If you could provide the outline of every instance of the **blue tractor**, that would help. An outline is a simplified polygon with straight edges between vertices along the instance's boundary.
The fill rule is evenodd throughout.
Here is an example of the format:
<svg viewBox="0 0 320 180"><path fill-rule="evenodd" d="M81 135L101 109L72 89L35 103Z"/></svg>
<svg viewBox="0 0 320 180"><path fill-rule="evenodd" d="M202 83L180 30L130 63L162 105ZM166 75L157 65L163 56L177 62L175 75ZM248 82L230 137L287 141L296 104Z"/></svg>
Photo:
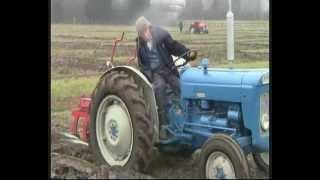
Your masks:
<svg viewBox="0 0 320 180"><path fill-rule="evenodd" d="M250 178L247 157L248 153L252 153L257 165L268 172L269 166L269 69L255 69L209 68L208 60L204 58L198 67L191 67L185 61L179 69L180 75L181 97L173 97L170 104L167 108L167 116L170 123L165 128L170 134L170 138L165 140L159 139L159 124L156 99L150 82L139 70L130 66L118 66L110 68L101 77L92 95L92 101L90 109L90 145L98 161L109 166L118 166L124 168L132 168L142 171L147 168L154 152L154 147L158 147L161 151L182 153L187 152L201 151L198 163L199 170L194 173L199 173L199 178L219 179L224 178Z"/></svg>

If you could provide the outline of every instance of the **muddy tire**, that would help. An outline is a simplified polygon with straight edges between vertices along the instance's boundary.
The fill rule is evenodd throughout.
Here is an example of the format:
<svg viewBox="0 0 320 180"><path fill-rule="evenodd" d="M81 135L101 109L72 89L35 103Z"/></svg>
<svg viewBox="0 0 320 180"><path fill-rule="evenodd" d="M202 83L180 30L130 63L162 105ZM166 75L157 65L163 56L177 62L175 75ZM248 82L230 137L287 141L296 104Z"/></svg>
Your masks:
<svg viewBox="0 0 320 180"><path fill-rule="evenodd" d="M149 113L146 109L146 104L141 89L134 79L124 72L115 71L111 71L102 78L94 91L92 95L92 103L90 109L90 116L91 120L90 127L90 145L98 163L99 164L106 164L111 167L118 166L127 169L132 169L139 171L145 171L148 166L152 156L154 128L153 130L154 123L150 117Z"/></svg>
<svg viewBox="0 0 320 180"><path fill-rule="evenodd" d="M238 143L233 139L229 136L224 134L217 134L210 139L203 145L200 157L199 166L200 167L199 172L199 178L204 178L213 179L217 178L219 179L224 178L231 179L238 178L242 179L246 179L250 178L248 165L246 157Z"/></svg>
<svg viewBox="0 0 320 180"><path fill-rule="evenodd" d="M269 160L265 160L267 159L263 157L265 154L266 156L266 154L262 153L254 153L252 154L255 161L255 162L259 168L260 169L266 173L268 174L269 172ZM269 158L269 153L267 153L267 154L267 158Z"/></svg>

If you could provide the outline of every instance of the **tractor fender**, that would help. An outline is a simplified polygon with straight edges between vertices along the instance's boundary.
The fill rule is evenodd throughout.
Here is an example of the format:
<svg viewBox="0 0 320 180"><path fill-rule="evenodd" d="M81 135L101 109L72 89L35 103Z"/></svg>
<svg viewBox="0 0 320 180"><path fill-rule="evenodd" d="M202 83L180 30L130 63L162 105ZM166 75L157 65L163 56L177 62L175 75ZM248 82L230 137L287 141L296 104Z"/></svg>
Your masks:
<svg viewBox="0 0 320 180"><path fill-rule="evenodd" d="M154 92L152 85L146 77L145 75L135 68L130 66L117 66L109 69L102 74L99 80L99 84L101 80L101 79L109 73L113 71L123 71L127 73L134 78L135 82L140 86L143 87L143 95L145 99L146 104L149 110L151 119L154 123L154 142L157 143L159 142L159 122L157 108L156 100Z"/></svg>

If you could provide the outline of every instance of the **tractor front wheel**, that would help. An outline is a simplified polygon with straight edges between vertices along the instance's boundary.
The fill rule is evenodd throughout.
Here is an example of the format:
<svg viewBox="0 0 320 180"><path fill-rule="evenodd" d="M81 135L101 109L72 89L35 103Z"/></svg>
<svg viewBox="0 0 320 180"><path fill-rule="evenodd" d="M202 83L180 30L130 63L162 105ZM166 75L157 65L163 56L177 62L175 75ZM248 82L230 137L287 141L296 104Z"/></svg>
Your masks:
<svg viewBox="0 0 320 180"><path fill-rule="evenodd" d="M90 127L90 146L99 164L106 164L109 166L119 166L125 168L132 168L138 171L144 171L147 167L151 159L153 147L153 123L149 115L141 89L134 79L125 72L113 71L104 76L100 81L92 95L92 102L90 110L90 116L91 120Z"/></svg>
<svg viewBox="0 0 320 180"><path fill-rule="evenodd" d="M269 152L264 152L266 153L253 153L253 157L255 161L255 162L260 169L267 173L269 173Z"/></svg>
<svg viewBox="0 0 320 180"><path fill-rule="evenodd" d="M207 141L203 146L200 157L200 178L215 179L248 179L249 177L249 170L247 160L244 153L238 143L233 139L229 136L224 134L217 134L212 138Z"/></svg>

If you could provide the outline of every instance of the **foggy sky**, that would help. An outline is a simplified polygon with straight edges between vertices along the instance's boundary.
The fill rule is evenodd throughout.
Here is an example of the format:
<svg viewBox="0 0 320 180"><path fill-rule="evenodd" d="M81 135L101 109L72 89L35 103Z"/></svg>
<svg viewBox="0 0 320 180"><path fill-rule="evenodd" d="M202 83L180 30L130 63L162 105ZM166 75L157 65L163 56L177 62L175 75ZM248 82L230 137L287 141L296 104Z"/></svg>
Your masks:
<svg viewBox="0 0 320 180"><path fill-rule="evenodd" d="M167 23L170 21L174 21L178 19L224 19L226 12L228 9L228 0L104 0L107 1L111 1L111 7L100 7L94 8L92 12L96 11L100 16L107 12L108 12L108 15L104 15L104 17L112 16L110 18L105 20L106 22L112 20L116 22L131 23L134 18L141 15L147 16L156 21ZM76 18L78 22L88 23L88 19L86 12L86 7L89 1L92 3L93 1L97 2L102 0L55 0L51 0L51 17L52 21L65 22L69 22ZM269 0L232 0L232 9L235 15L235 19L259 19L268 17L269 9ZM148 4L139 9L139 5L133 7L133 2L136 4L143 2Z"/></svg>

